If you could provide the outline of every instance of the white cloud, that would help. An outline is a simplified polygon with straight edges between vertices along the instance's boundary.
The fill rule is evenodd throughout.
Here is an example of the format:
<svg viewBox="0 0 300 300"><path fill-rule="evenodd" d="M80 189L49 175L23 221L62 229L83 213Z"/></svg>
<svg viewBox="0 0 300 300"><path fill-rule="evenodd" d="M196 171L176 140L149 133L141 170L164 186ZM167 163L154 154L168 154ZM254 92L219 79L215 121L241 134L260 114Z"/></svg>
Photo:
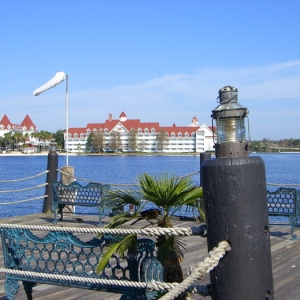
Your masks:
<svg viewBox="0 0 300 300"><path fill-rule="evenodd" d="M199 69L195 74L169 74L162 77L130 85L117 86L110 89L102 89L82 90L75 93L69 90L69 127L83 127L89 122L103 122L111 112L114 118L118 118L120 113L124 110L129 118L139 118L143 121L157 121L164 125L170 125L174 122L178 125L186 125L190 124L192 117L196 116L200 123L211 124L210 113L218 105L215 100L218 96L218 90L226 85L231 85L239 89L239 102L250 110L249 118L260 124L267 124L258 130L253 125L252 136L258 139L268 136L283 138L287 131L291 137L297 138L298 134L300 110L299 100L300 60L296 60L267 66L259 66L244 68L218 69L214 68L207 68ZM52 131L65 128L65 113L64 88L56 88L38 97L11 98L4 105L6 110L14 111L14 115L21 115L21 121L13 120L20 123L27 112L37 126L41 129ZM17 108L13 103L18 102Z"/></svg>

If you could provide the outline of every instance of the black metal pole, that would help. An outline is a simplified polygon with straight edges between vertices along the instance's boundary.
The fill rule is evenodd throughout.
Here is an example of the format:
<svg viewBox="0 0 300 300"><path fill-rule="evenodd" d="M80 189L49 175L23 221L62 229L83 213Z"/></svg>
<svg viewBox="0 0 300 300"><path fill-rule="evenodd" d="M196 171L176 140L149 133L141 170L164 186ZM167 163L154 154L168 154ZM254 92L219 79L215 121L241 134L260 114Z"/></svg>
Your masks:
<svg viewBox="0 0 300 300"><path fill-rule="evenodd" d="M239 158L221 158L205 160L201 166L202 182L203 186L207 228L208 232L207 240L209 252L221 241L226 240L231 244L232 250L221 259L218 266L210 272L210 276L212 287L212 300L245 300L274 299L269 228L267 205L265 170L264 163L260 157L241 157Z"/></svg>
<svg viewBox="0 0 300 300"><path fill-rule="evenodd" d="M200 153L200 173L201 173L201 167L202 163L207 159L211 159L211 153L209 152L202 152L204 153ZM202 186L201 175L201 174L200 175L200 186Z"/></svg>
<svg viewBox="0 0 300 300"><path fill-rule="evenodd" d="M42 213L46 213L47 214L52 213L52 191L50 183L52 182L56 182L57 180L58 159L58 154L49 152L48 155L48 159L47 168L48 172L46 181L48 184L46 187L45 195L47 195L48 196L44 198Z"/></svg>

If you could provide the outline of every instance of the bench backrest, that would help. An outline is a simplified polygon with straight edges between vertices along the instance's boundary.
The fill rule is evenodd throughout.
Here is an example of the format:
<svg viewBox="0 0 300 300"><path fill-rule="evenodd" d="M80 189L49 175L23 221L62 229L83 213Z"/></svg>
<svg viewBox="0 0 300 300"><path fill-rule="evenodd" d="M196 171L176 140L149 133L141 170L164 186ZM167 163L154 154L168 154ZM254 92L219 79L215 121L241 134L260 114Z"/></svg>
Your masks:
<svg viewBox="0 0 300 300"><path fill-rule="evenodd" d="M53 195L53 202L66 205L70 204L75 205L73 204L88 206L96 206L100 204L105 194L105 191L109 189L109 185L103 185L99 183L89 183L85 186L75 181L68 185L65 185L60 182L53 182L51 183Z"/></svg>
<svg viewBox="0 0 300 300"><path fill-rule="evenodd" d="M268 210L268 214L271 215L275 215L296 216L299 212L299 205L297 195L297 190L292 188L282 188L282 187L273 192L267 191Z"/></svg>
<svg viewBox="0 0 300 300"><path fill-rule="evenodd" d="M102 255L105 246L113 240L112 236L105 235L100 238L94 238L86 241L82 239L82 233L80 238L72 233L68 232L54 231L42 232L38 231L38 236L29 230L5 228L1 228L4 262L5 268L28 271L49 273L61 275L78 276L107 279L140 281L163 280L163 268L154 256L155 244L151 239L138 239L137 252L122 258L115 255L111 258L105 269L99 275L95 272ZM103 287L85 283L84 288L90 289L103 290ZM120 293L120 288L112 287L107 286L104 290ZM53 283L53 279L45 279L39 278L38 282L49 283ZM15 279L15 275L6 275ZM71 286L82 287L77 284ZM22 277L17 277L18 280L22 280Z"/></svg>

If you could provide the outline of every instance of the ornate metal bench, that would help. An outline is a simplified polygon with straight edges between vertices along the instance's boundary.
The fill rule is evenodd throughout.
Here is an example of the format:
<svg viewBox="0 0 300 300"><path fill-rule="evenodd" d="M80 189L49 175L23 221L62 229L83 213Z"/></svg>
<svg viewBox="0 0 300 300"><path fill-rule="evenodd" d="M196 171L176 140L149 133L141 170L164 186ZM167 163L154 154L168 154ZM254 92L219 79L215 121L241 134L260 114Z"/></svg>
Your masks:
<svg viewBox="0 0 300 300"><path fill-rule="evenodd" d="M107 284L89 283L75 279L82 278L94 278L146 282L153 280L158 281L163 281L163 270L161 265L155 257L154 252L155 243L149 239L142 239L138 240L137 247L123 259L114 255L105 268L100 274L96 274L96 268L101 257L105 245L111 242L112 236L105 236L86 241L69 232L63 232L58 230L44 231L38 231L39 237L31 231L26 229L1 228L2 243L5 268L14 270L40 273L42 275L37 274L33 277L26 274L19 275L6 273L5 286L5 292L9 300L14 300L20 286L18 281L22 281L28 300L32 299L32 289L38 283L72 287L123 294L120 299L157 299L156 291L131 287L111 285ZM72 279L61 279L59 275L74 276ZM41 276L51 274L51 278L45 278Z"/></svg>
<svg viewBox="0 0 300 300"><path fill-rule="evenodd" d="M97 183L88 183L85 187L75 181L69 185L65 185L60 182L51 182L52 190L52 209L54 213L55 218L53 223L56 224L57 222L57 215L58 209L61 216L61 222L63 219L63 210L66 205L71 206L88 206L97 207L99 215L99 224L101 228L103 222L101 221L104 216L104 207L103 203L104 195L105 190L109 189L109 185L104 185Z"/></svg>
<svg viewBox="0 0 300 300"><path fill-rule="evenodd" d="M282 188L282 187L273 192L267 191L268 208L268 212L269 216L283 216L288 217L291 223L291 231L292 239L298 239L294 233L295 225L297 224L298 218L300 215L300 210L298 198L298 193L296 189L290 188Z"/></svg>

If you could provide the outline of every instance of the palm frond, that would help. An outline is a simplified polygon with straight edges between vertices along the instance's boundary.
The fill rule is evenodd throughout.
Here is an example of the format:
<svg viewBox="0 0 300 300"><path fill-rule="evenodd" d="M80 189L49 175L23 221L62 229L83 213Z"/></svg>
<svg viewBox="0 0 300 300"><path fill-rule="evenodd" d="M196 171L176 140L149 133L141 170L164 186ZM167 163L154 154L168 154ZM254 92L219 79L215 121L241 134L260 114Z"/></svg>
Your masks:
<svg viewBox="0 0 300 300"><path fill-rule="evenodd" d="M130 189L126 190L116 189L114 190L110 190L106 193L108 194L107 198L110 199L105 202L106 206L115 207L117 207L121 205L129 205L140 206L141 204L142 197L141 193L137 190Z"/></svg>
<svg viewBox="0 0 300 300"><path fill-rule="evenodd" d="M122 238L118 237L113 239L110 245L107 246L103 253L103 255L96 269L96 271L98 274L105 268L108 263L110 259L115 253L119 255L121 257L123 257L125 252L130 248L133 247L134 250L136 247L137 238L136 235L132 234L133 235L127 235Z"/></svg>
<svg viewBox="0 0 300 300"><path fill-rule="evenodd" d="M117 228L126 223L132 220L137 218L139 214L139 211L136 211L131 214L126 212L118 214L117 216L113 217L109 224L104 227L106 228Z"/></svg>
<svg viewBox="0 0 300 300"><path fill-rule="evenodd" d="M184 259L184 255L182 249L186 250L185 249L185 246L183 242L177 237L171 236L173 237L168 237L159 247L157 252L157 256L158 260L162 262L162 263L166 261L176 262L180 262Z"/></svg>

